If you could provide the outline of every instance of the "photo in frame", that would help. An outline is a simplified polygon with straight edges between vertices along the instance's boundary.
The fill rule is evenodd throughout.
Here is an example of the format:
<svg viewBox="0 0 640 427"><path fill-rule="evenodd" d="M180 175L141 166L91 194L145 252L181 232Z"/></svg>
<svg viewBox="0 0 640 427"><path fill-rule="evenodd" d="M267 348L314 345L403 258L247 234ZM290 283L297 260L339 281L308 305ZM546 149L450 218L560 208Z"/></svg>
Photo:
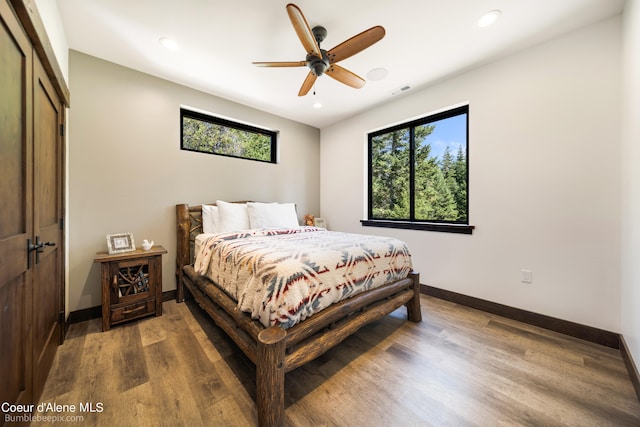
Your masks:
<svg viewBox="0 0 640 427"><path fill-rule="evenodd" d="M115 234L107 235L107 242L108 250L109 254L115 254L133 251L137 248L135 248L134 238L132 233L119 233Z"/></svg>
<svg viewBox="0 0 640 427"><path fill-rule="evenodd" d="M320 218L316 217L315 220L315 226L317 227L326 228L326 222L324 218Z"/></svg>

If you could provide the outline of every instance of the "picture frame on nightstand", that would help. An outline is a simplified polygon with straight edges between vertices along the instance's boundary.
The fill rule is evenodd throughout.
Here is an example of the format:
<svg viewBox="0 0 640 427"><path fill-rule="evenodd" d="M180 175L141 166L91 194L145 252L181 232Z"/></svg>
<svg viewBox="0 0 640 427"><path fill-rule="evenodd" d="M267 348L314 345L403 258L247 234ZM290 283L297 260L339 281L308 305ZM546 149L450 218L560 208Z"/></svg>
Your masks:
<svg viewBox="0 0 640 427"><path fill-rule="evenodd" d="M130 252L135 250L134 238L132 233L120 233L116 234L111 234L106 236L108 249L108 254L114 254Z"/></svg>

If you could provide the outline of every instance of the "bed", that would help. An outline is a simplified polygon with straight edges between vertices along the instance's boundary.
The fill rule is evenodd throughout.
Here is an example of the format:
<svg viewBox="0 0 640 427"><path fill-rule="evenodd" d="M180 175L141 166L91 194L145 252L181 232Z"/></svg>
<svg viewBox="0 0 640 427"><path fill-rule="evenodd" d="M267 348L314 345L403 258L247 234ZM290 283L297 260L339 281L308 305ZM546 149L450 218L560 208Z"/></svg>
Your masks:
<svg viewBox="0 0 640 427"><path fill-rule="evenodd" d="M334 239L342 238L341 234L314 227L297 227L297 215L291 213L291 205L216 201L216 203L194 206L176 204L177 232L176 275L177 281L176 300L183 302L187 291L200 306L256 366L256 400L259 426L284 426L284 386L285 374L316 358L367 324L383 317L404 305L407 309L408 321L421 322L419 274L407 268L400 249L399 261L393 261L383 274L361 273L368 270L371 259L379 256L368 248L343 264L365 264L350 270L349 285L337 284L331 274L318 274L324 261L308 261L307 257L312 240L327 235ZM260 253L259 260L281 265L280 251L292 245L303 245L306 249L285 263L292 269L299 258L305 258L304 266L313 266L310 276L316 281L310 287L314 288L320 282L330 290L307 291L303 304L292 302L294 309L277 299L286 290L298 286L302 275L287 274L294 281L271 277L257 280L258 291L252 294L247 274L254 275L262 268L248 256L268 239L279 239L278 248ZM220 228L220 218L230 219L232 212L243 220ZM217 225L212 225L217 233L211 234L212 209L216 210ZM229 227L248 230L242 232L230 231ZM295 221L296 226L290 228L286 222ZM232 266L220 264L233 259ZM249 273L238 271L248 265ZM248 220L244 219L245 209L249 209ZM341 288L335 293L332 288Z"/></svg>

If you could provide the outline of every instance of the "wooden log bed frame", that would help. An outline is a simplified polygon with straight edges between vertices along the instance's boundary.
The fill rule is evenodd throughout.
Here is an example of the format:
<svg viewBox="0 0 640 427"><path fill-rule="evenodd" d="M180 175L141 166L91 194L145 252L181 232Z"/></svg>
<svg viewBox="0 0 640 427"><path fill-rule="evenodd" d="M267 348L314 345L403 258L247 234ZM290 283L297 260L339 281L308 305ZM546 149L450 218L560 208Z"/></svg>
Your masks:
<svg viewBox="0 0 640 427"><path fill-rule="evenodd" d="M176 274L177 282L176 301L183 302L186 289L213 320L239 347L256 366L256 398L258 422L260 426L284 426L284 390L285 374L316 358L339 343L365 325L389 314L403 305L407 307L408 321L421 322L419 273L412 272L407 278L390 283L339 302L287 329L276 326L266 328L260 322L251 319L250 315L238 310L236 302L207 278L196 274L193 265L195 236L202 233L202 206L191 206L179 203L176 207L177 221L177 241Z"/></svg>

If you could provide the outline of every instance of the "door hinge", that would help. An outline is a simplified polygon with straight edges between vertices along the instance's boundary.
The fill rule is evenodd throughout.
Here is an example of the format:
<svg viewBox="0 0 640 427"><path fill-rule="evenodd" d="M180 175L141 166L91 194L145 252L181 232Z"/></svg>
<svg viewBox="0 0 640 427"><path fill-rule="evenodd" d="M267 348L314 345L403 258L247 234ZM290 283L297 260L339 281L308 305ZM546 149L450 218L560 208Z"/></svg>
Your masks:
<svg viewBox="0 0 640 427"><path fill-rule="evenodd" d="M65 128L64 129L64 124L60 124L60 136L63 137L65 136L64 132Z"/></svg>
<svg viewBox="0 0 640 427"><path fill-rule="evenodd" d="M60 311L59 314L59 318L58 323L60 324L64 324L65 320L65 313L64 311Z"/></svg>
<svg viewBox="0 0 640 427"><path fill-rule="evenodd" d="M64 218L60 218L59 222L59 226L60 230L64 230Z"/></svg>

